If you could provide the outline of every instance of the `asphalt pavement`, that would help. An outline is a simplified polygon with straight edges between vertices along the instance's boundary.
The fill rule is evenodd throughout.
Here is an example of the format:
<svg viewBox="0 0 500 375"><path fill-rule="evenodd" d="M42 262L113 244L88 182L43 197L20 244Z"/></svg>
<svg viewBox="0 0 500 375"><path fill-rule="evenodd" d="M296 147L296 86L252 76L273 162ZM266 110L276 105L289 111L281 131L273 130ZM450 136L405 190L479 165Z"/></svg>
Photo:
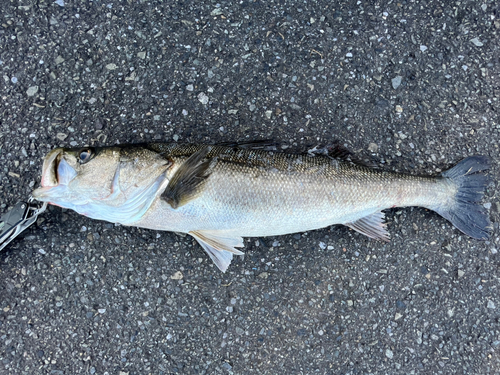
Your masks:
<svg viewBox="0 0 500 375"><path fill-rule="evenodd" d="M338 140L354 152L388 170L418 174L437 174L469 155L482 154L492 158L491 178L483 202L493 225L490 241L471 240L435 213L419 208L392 209L386 213L391 242L376 242L341 226L285 236L246 239L245 255L234 260L227 273L221 273L192 238L172 233L131 228L93 220L53 206L29 229L0 253L0 373L10 374L500 374L499 192L500 96L500 4L496 1L277 1L84 1L4 0L0 7L0 212L4 212L39 186L43 155L56 146L106 145L145 142L217 142L274 139L283 150L300 152Z"/></svg>

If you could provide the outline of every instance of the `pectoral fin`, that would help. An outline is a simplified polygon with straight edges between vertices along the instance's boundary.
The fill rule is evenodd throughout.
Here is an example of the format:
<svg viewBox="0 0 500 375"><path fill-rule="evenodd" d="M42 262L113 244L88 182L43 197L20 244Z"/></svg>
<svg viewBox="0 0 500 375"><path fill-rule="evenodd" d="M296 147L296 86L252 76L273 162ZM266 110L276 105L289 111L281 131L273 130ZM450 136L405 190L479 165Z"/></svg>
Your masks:
<svg viewBox="0 0 500 375"><path fill-rule="evenodd" d="M223 231L190 231L189 234L195 238L222 272L226 271L231 261L234 254L239 255L243 255L244 253L234 248L244 246L242 238Z"/></svg>
<svg viewBox="0 0 500 375"><path fill-rule="evenodd" d="M190 156L179 168L172 177L161 197L175 209L187 203L198 195L216 163L217 159L213 158L204 160L212 147L204 147Z"/></svg>
<svg viewBox="0 0 500 375"><path fill-rule="evenodd" d="M385 241L389 241L390 236L386 229L386 225L384 221L385 216L383 212L378 212L362 218L352 223L348 223L344 224L354 230L371 238Z"/></svg>

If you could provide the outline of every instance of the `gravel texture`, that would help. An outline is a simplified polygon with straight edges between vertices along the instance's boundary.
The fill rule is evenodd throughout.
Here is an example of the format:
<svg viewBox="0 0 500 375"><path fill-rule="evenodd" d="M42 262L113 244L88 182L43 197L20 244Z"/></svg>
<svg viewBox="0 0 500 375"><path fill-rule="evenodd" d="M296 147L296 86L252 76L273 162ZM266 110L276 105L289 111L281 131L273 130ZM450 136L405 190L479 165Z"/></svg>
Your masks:
<svg viewBox="0 0 500 375"><path fill-rule="evenodd" d="M191 237L97 222L53 206L34 225L0 254L0 369L2 374L446 374L495 374L500 372L499 214L500 72L500 8L497 1L422 1L378 2L356 1L117 1L4 1L0 5L0 212L26 198L39 183L43 156L53 147L160 141L216 142L256 139L275 139L285 148L301 151L338 139L354 152L370 157L389 170L433 175L471 154L485 154L492 158L491 180L484 201L494 226L490 241L475 241L463 235L435 213L415 208L389 210L388 216L391 243L378 243L340 226L273 238L247 239L244 257L238 257L225 275L219 272Z"/></svg>

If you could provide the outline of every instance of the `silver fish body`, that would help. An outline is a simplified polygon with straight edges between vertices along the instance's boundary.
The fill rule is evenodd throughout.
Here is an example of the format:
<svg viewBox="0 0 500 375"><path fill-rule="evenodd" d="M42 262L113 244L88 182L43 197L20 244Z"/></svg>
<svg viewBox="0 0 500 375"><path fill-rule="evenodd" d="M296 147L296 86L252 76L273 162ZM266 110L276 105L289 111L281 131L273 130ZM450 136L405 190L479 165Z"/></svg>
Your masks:
<svg viewBox="0 0 500 375"><path fill-rule="evenodd" d="M385 228L383 210L391 207L420 206L436 211L448 219L462 231L476 238L487 238L488 219L477 202L481 198L486 182L483 172L488 168L487 158L479 156L467 158L452 169L436 177L421 177L394 173L353 164L337 158L279 153L237 147L158 143L139 146L53 150L45 159L42 176L42 188L35 190L33 194L39 200L66 207L93 218L151 229L188 233L198 241L221 270L226 270L234 254L243 254L235 248L244 246L242 237L260 237L306 231L337 224L346 225L372 238L387 240L389 236Z"/></svg>

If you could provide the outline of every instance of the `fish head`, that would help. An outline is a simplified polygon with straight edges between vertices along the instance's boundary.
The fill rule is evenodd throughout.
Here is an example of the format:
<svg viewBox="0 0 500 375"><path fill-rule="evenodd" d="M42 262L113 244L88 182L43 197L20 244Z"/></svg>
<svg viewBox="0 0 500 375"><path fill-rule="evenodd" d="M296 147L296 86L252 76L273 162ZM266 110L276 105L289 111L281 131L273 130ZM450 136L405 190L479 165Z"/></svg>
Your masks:
<svg viewBox="0 0 500 375"><path fill-rule="evenodd" d="M80 213L94 218L113 221L111 212L119 213L120 208L128 209L129 215L133 216L146 207L158 192L160 188L164 188L166 179L164 175L170 164L167 160L157 153L141 147L104 147L100 148L87 147L75 149L57 148L49 152L44 160L42 172L41 187L33 191L33 197L40 201L45 201L51 204L72 209ZM115 222L126 222L127 218L119 216Z"/></svg>
<svg viewBox="0 0 500 375"><path fill-rule="evenodd" d="M34 198L67 208L67 202L77 205L85 204L92 200L103 200L112 193L112 182L119 164L120 152L119 148L94 148L88 147L79 149L57 148L49 152L43 162L41 187L33 192Z"/></svg>

